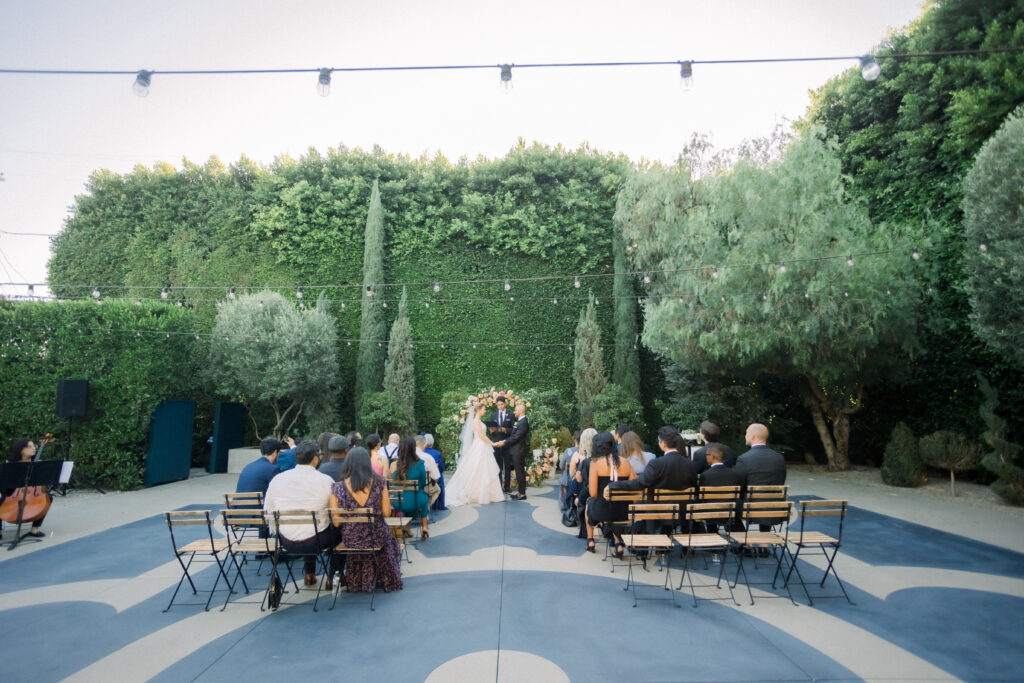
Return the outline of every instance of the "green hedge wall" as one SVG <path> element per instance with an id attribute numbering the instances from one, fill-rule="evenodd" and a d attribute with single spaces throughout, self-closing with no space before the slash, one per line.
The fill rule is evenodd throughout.
<path id="1" fill-rule="evenodd" d="M 142 485 L 149 423 L 154 409 L 164 400 L 181 399 L 194 400 L 201 396 L 197 359 L 205 357 L 206 338 L 194 339 L 195 313 L 188 308 L 156 304 L 129 304 L 84 302 L 18 303 L 0 301 L 0 393 L 3 397 L 0 426 L 5 451 L 18 438 L 38 439 L 48 431 L 63 441 L 67 421 L 56 416 L 57 382 L 61 379 L 88 379 L 89 384 L 87 417 L 73 419 L 71 456 L 77 470 L 105 488 L 130 489 Z M 198 413 L 209 412 L 205 404 Z"/>
<path id="2" fill-rule="evenodd" d="M 554 274 L 594 274 L 612 271 L 611 230 L 618 187 L 633 169 L 628 160 L 582 148 L 574 151 L 520 143 L 502 159 L 450 162 L 442 157 L 416 159 L 341 147 L 322 155 L 313 150 L 298 160 L 282 158 L 265 168 L 243 159 L 227 168 L 214 158 L 201 166 L 187 163 L 181 171 L 165 165 L 121 175 L 97 171 L 53 247 L 49 283 L 61 297 L 86 298 L 95 284 L 106 296 L 158 298 L 159 288 L 168 286 L 172 301 L 180 297 L 195 308 L 198 323 L 208 329 L 216 310 L 212 301 L 225 296 L 228 287 L 278 286 L 289 297 L 300 283 L 312 299 L 324 285 L 339 328 L 340 391 L 338 395 L 340 430 L 351 425 L 356 344 L 345 341 L 358 339 L 363 237 L 371 185 L 379 177 L 386 232 L 385 270 L 388 283 L 416 282 L 429 284 L 409 287 L 412 338 L 447 344 L 415 346 L 417 420 L 422 429 L 436 426 L 443 392 L 453 387 L 497 384 L 556 389 L 568 402 L 573 398 L 571 343 L 578 313 L 590 290 L 597 294 L 608 368 L 612 359 L 611 278 L 585 278 L 579 290 L 569 280 L 516 283 L 509 293 L 502 283 L 445 285 L 435 294 L 433 281 L 542 277 Z M 378 295 L 389 300 L 389 321 L 394 318 L 401 287 L 388 287 Z M 472 349 L 471 342 L 502 342 Z"/>

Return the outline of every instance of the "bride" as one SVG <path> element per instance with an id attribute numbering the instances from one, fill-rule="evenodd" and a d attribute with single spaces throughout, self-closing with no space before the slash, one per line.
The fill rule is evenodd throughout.
<path id="1" fill-rule="evenodd" d="M 446 486 L 446 505 L 453 506 L 468 504 L 483 504 L 504 501 L 505 497 L 499 479 L 500 471 L 493 454 L 493 442 L 487 437 L 481 418 L 486 409 L 484 403 L 475 403 L 460 437 L 461 445 L 456 471 Z"/>

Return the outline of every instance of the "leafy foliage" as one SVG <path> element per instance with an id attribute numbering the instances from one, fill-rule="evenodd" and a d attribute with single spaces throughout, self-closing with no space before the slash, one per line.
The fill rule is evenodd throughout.
<path id="1" fill-rule="evenodd" d="M 361 412 L 358 422 L 364 433 L 378 433 L 385 441 L 389 433 L 397 433 L 406 437 L 414 433 L 415 425 L 411 422 L 405 406 L 400 401 L 396 396 L 387 391 L 367 393 L 361 405 Z"/>
<path id="2" fill-rule="evenodd" d="M 992 450 L 982 457 L 981 464 L 988 470 L 999 478 L 990 486 L 1006 501 L 1014 505 L 1024 505 L 1024 463 L 1021 456 L 1024 451 L 1020 445 L 1009 441 L 1006 421 L 995 413 L 999 405 L 998 394 L 984 377 L 979 374 L 979 385 L 985 399 L 979 411 L 987 429 L 982 435 L 985 442 Z"/>
<path id="3" fill-rule="evenodd" d="M 885 449 L 884 457 L 881 467 L 881 475 L 884 482 L 889 485 L 903 487 L 917 487 L 927 482 L 927 473 L 920 456 L 918 440 L 909 427 L 901 421 L 894 428 Z"/>
<path id="4" fill-rule="evenodd" d="M 356 369 L 355 396 L 357 416 L 363 417 L 362 404 L 364 394 L 378 391 L 382 388 L 386 357 L 381 343 L 386 337 L 386 288 L 381 286 L 385 281 L 383 258 L 385 238 L 382 207 L 378 180 L 374 180 L 372 187 L 364 240 L 363 279 L 359 352 Z M 400 397 L 395 397 L 401 403 Z M 407 413 L 406 418 L 412 417 Z"/>
<path id="5" fill-rule="evenodd" d="M 766 372 L 796 383 L 810 411 L 832 468 L 848 468 L 849 416 L 861 409 L 865 385 L 895 364 L 898 351 L 912 351 L 916 338 L 917 286 L 909 279 L 910 249 L 898 229 L 877 230 L 861 206 L 846 199 L 834 146 L 811 132 L 787 145 L 781 158 L 767 163 L 750 152 L 732 167 L 696 179 L 685 162 L 676 169 L 655 169 L 633 177 L 620 194 L 617 221 L 622 225 L 636 268 L 654 272 L 645 306 L 644 342 L 670 359 L 707 370 L 755 376 Z"/>
<path id="6" fill-rule="evenodd" d="M 632 276 L 627 274 L 630 270 L 630 264 L 627 257 L 625 245 L 620 232 L 616 231 L 612 238 L 613 252 L 613 264 L 615 275 L 613 287 L 614 307 L 615 351 L 612 372 L 612 382 L 619 386 L 626 395 L 637 399 L 640 395 L 639 329 L 638 320 L 637 292 Z"/>
<path id="7" fill-rule="evenodd" d="M 384 391 L 394 396 L 403 411 L 405 424 L 415 425 L 414 403 L 415 399 L 415 385 L 411 333 L 408 315 L 407 289 L 403 287 L 397 318 L 392 326 L 384 372 Z"/>
<path id="8" fill-rule="evenodd" d="M 3 301 L 0 307 L 0 391 L 4 398 L 0 415 L 0 431 L 11 441 L 20 438 L 39 439 L 45 432 L 54 433 L 59 440 L 49 448 L 62 449 L 67 420 L 55 416 L 57 382 L 61 379 L 89 379 L 87 416 L 73 419 L 69 459 L 75 460 L 75 469 L 101 486 L 123 490 L 140 487 L 143 479 L 149 425 L 154 409 L 164 400 L 195 399 L 204 395 L 197 359 L 205 356 L 206 339 L 194 339 L 195 317 L 193 310 L 163 305 L 78 302 L 50 303 L 16 303 Z M 200 412 L 209 411 L 208 401 L 200 399 Z"/>
<path id="9" fill-rule="evenodd" d="M 1024 367 L 1024 353 L 1020 341 L 1024 334 L 1024 105 L 1009 116 L 1001 128 L 982 147 L 965 181 L 965 193 L 963 202 L 965 243 L 964 257 L 965 287 L 971 306 L 971 322 L 976 335 L 997 352 L 1012 359 L 1019 367 Z"/>
<path id="10" fill-rule="evenodd" d="M 576 336 L 574 366 L 574 375 L 576 382 L 576 397 L 582 428 L 593 426 L 593 401 L 604 389 L 606 382 L 600 344 L 600 329 L 597 322 L 594 298 L 592 295 L 587 307 L 581 311 L 579 321 L 576 328 Z"/>
<path id="11" fill-rule="evenodd" d="M 949 471 L 950 477 L 950 495 L 955 497 L 955 472 L 971 469 L 977 466 L 980 460 L 982 450 L 980 445 L 968 441 L 962 434 L 945 430 L 939 430 L 920 439 L 919 449 L 922 460 L 928 465 Z"/>
<path id="12" fill-rule="evenodd" d="M 244 295 L 222 307 L 215 324 L 209 352 L 210 377 L 217 393 L 228 398 L 239 397 L 244 403 L 269 405 L 273 409 L 275 422 L 270 432 L 277 437 L 291 431 L 306 406 L 324 401 L 337 383 L 336 332 L 323 300 L 314 308 L 299 309 L 277 292 L 265 290 L 248 295 Z M 259 439 L 260 430 L 250 409 L 249 414 Z"/>
<path id="13" fill-rule="evenodd" d="M 593 412 L 593 424 L 598 431 L 613 431 L 618 423 L 628 423 L 637 433 L 646 433 L 646 427 L 642 420 L 642 407 L 635 395 L 628 394 L 624 388 L 614 383 L 610 383 L 591 401 L 591 408 Z"/>

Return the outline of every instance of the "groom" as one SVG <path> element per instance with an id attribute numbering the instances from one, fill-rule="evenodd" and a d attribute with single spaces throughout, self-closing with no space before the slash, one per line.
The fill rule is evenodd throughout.
<path id="1" fill-rule="evenodd" d="M 511 495 L 511 500 L 526 500 L 526 483 L 525 460 L 529 445 L 529 435 L 530 429 L 528 421 L 525 415 L 526 409 L 524 403 L 518 403 L 515 408 L 516 421 L 511 434 L 507 439 L 494 444 L 498 447 L 506 447 L 508 454 L 511 458 L 515 468 L 518 492 Z M 510 484 L 510 469 L 506 469 L 504 477 L 504 488 L 508 491 Z"/>
<path id="2" fill-rule="evenodd" d="M 507 401 L 505 395 L 499 395 L 496 400 L 496 409 L 488 422 L 492 440 L 499 441 L 508 438 L 515 421 L 511 412 L 506 410 Z M 505 493 L 509 493 L 509 477 L 508 473 L 511 467 L 511 460 L 506 448 L 495 446 L 494 451 L 494 456 L 499 468 L 499 472 L 504 472 L 505 485 L 504 489 Z"/>

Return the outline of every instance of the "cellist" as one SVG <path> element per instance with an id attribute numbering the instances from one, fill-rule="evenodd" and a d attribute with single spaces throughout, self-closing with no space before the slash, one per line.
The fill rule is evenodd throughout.
<path id="1" fill-rule="evenodd" d="M 22 439 L 15 442 L 12 446 L 9 453 L 8 462 L 29 462 L 33 461 L 36 455 L 36 446 L 32 440 Z M 42 538 L 45 534 L 39 530 L 45 518 L 45 512 L 41 517 L 32 521 L 31 528 L 27 535 L 36 538 Z M 2 491 L 5 498 L 12 495 L 15 489 Z M 52 497 L 47 493 L 43 493 L 47 498 L 52 501 Z"/>

